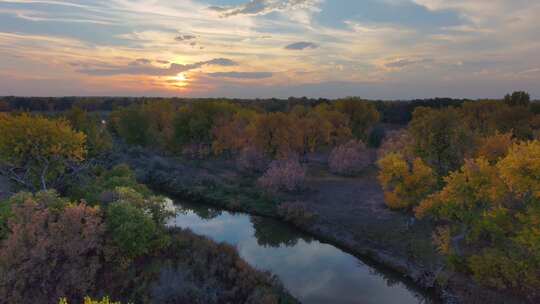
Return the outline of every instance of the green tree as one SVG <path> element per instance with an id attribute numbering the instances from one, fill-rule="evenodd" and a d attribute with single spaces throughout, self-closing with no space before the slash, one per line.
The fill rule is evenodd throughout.
<path id="1" fill-rule="evenodd" d="M 521 91 L 516 91 L 511 94 L 507 94 L 504 98 L 504 101 L 507 105 L 512 106 L 529 106 L 530 102 L 530 96 L 527 92 Z"/>
<path id="2" fill-rule="evenodd" d="M 408 130 L 413 140 L 414 153 L 426 161 L 429 165 L 435 169 L 439 176 L 445 176 L 447 173 L 460 167 L 466 154 L 472 145 L 472 134 L 465 128 L 459 111 L 454 108 L 436 109 L 421 107 L 415 110 L 413 114 L 413 118 L 409 126 Z"/>

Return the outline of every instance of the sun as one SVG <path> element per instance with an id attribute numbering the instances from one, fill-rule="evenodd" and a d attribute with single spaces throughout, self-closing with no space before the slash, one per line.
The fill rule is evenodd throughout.
<path id="1" fill-rule="evenodd" d="M 187 76 L 183 73 L 180 73 L 175 76 L 173 76 L 169 77 L 167 82 L 169 86 L 171 86 L 177 89 L 187 87 L 189 83 L 189 80 Z"/>
<path id="2" fill-rule="evenodd" d="M 184 73 L 180 73 L 173 78 L 178 81 L 180 83 L 185 83 L 187 80 L 187 78 L 185 74 Z"/>

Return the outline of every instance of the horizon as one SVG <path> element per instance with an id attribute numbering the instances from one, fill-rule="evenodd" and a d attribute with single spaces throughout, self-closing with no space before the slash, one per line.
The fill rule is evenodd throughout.
<path id="1" fill-rule="evenodd" d="M 511 91 L 528 91 L 533 99 L 540 99 L 540 44 L 535 40 L 540 34 L 540 22 L 535 18 L 540 12 L 540 4 L 525 0 L 468 1 L 416 0 L 369 0 L 358 2 L 342 0 L 155 0 L 67 1 L 45 0 L 0 0 L 0 95 L 35 97 L 152 97 L 253 99 L 287 98 L 293 96 L 334 99 L 355 96 L 373 100 L 406 100 L 436 98 L 499 99 Z"/>

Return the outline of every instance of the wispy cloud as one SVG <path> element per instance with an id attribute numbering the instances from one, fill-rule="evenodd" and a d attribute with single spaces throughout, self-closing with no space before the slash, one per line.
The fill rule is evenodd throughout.
<path id="1" fill-rule="evenodd" d="M 260 79 L 269 78 L 273 76 L 273 73 L 269 72 L 236 72 L 232 71 L 234 72 L 218 72 L 206 74 L 212 77 L 221 78 L 227 78 L 246 79 Z"/>
<path id="2" fill-rule="evenodd" d="M 298 42 L 290 44 L 286 46 L 285 45 L 285 49 L 290 50 L 298 50 L 311 49 L 315 49 L 319 47 L 316 43 L 308 42 Z"/>
<path id="3" fill-rule="evenodd" d="M 97 76 L 128 75 L 166 76 L 173 76 L 178 74 L 184 72 L 200 68 L 204 66 L 235 66 L 238 64 L 230 59 L 222 58 L 216 58 L 216 59 L 188 64 L 182 64 L 172 63 L 167 69 L 152 65 L 150 60 L 146 59 L 138 59 L 135 61 L 131 62 L 126 66 L 111 66 L 103 68 L 86 68 L 78 70 L 78 72 L 85 74 Z"/>

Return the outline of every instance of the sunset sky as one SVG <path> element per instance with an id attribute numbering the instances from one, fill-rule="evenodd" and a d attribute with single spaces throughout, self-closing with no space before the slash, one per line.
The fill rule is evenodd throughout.
<path id="1" fill-rule="evenodd" d="M 92 0 L 0 0 L 0 95 L 51 96 L 76 95 L 234 97 L 287 97 L 292 96 L 331 97 L 357 96 L 380 99 L 442 97 L 499 97 L 512 90 L 527 90 L 535 99 L 540 97 L 540 2 L 535 0 Z"/>

